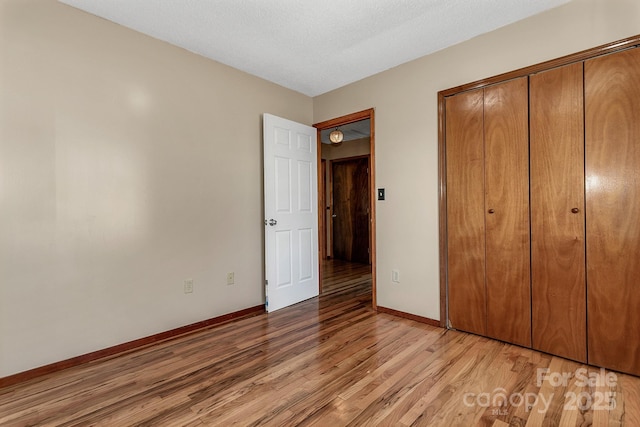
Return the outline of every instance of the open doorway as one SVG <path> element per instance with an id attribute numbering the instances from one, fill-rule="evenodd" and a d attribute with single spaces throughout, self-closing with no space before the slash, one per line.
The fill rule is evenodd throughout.
<path id="1" fill-rule="evenodd" d="M 370 109 L 315 124 L 318 134 L 318 194 L 319 218 L 320 292 L 323 292 L 323 265 L 329 262 L 341 265 L 347 263 L 355 270 L 361 271 L 366 267 L 371 273 L 371 291 L 373 308 L 376 309 L 375 250 L 375 176 L 374 172 L 375 158 L 374 110 Z M 341 132 L 341 141 L 331 143 L 329 134 L 336 130 Z"/>

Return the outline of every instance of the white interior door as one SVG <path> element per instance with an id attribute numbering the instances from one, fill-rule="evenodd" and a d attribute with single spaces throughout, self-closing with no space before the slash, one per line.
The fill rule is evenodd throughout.
<path id="1" fill-rule="evenodd" d="M 264 146 L 264 186 L 266 283 L 266 311 L 271 312 L 318 295 L 319 286 L 318 265 L 317 161 L 317 129 L 268 114 L 263 114 Z"/>

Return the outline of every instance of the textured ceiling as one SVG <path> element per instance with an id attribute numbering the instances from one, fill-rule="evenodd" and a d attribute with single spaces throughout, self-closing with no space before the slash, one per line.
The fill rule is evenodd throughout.
<path id="1" fill-rule="evenodd" d="M 325 144 L 330 144 L 329 135 L 333 130 L 338 129 L 343 132 L 343 142 L 369 137 L 370 135 L 370 119 L 365 119 L 355 122 L 353 122 L 334 128 L 321 129 L 321 142 Z"/>
<path id="2" fill-rule="evenodd" d="M 571 0 L 60 0 L 60 1 L 122 25 L 310 96 L 321 94 L 500 27 L 565 3 Z"/>

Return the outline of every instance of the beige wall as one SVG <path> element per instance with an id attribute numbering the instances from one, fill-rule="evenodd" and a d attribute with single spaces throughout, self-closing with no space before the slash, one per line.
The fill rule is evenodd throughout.
<path id="1" fill-rule="evenodd" d="M 53 0 L 0 0 L 0 377 L 263 303 L 263 261 L 261 113 L 267 112 L 307 124 L 312 124 L 312 99 L 58 3 Z M 194 279 L 194 294 L 183 294 L 184 279 Z M 226 286 L 226 273 L 234 271 L 236 285 Z"/>
<path id="2" fill-rule="evenodd" d="M 386 200 L 377 202 L 377 296 L 379 305 L 439 320 L 437 133 L 437 92 L 452 87 L 551 59 L 640 33 L 640 3 L 636 0 L 574 0 L 566 5 L 395 68 L 318 97 L 314 98 L 314 123 L 373 107 L 375 108 L 376 187 L 386 187 Z M 400 270 L 400 284 L 391 284 L 391 269 Z"/>
<path id="3" fill-rule="evenodd" d="M 437 91 L 640 33 L 640 3 L 635 0 L 574 0 L 569 4 L 312 99 L 50 0 L 0 0 L 0 377 L 263 303 L 261 113 L 267 112 L 308 124 L 375 107 L 376 111 L 376 186 L 387 188 L 387 200 L 377 203 L 378 302 L 381 306 L 438 319 Z M 183 294 L 184 279 L 195 281 L 194 294 Z M 402 283 L 391 285 L 391 269 L 400 269 Z M 228 271 L 235 271 L 236 285 L 227 287 L 225 280 Z"/>
<path id="4" fill-rule="evenodd" d="M 321 149 L 321 159 L 330 160 L 365 155 L 369 154 L 370 150 L 370 137 L 343 142 L 341 145 L 337 146 L 326 144 L 322 144 Z"/>

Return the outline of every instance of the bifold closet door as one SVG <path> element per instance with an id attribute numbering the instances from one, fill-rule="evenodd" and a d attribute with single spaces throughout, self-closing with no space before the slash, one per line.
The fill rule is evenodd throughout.
<path id="1" fill-rule="evenodd" d="M 447 219 L 447 239 L 448 317 L 452 328 L 466 331 L 486 336 L 485 244 L 484 191 L 483 89 L 456 94 L 446 100 L 446 121 L 445 125 L 446 145 Z"/>
<path id="2" fill-rule="evenodd" d="M 446 121 L 445 125 L 447 180 L 447 251 L 449 318 L 452 327 L 524 346 L 531 346 L 530 297 L 529 183 L 528 120 L 528 78 L 521 78 L 456 95 L 446 99 Z"/>
<path id="3" fill-rule="evenodd" d="M 530 103 L 531 235 L 532 345 L 535 349 L 582 362 L 587 362 L 586 323 L 585 236 L 584 197 L 584 154 L 583 63 L 576 63 L 530 76 Z"/>
<path id="4" fill-rule="evenodd" d="M 640 376 L 640 49 L 634 48 L 585 61 L 585 74 L 586 204 L 588 308 L 588 363 Z"/>
<path id="5" fill-rule="evenodd" d="M 523 346 L 531 346 L 530 243 L 529 206 L 529 175 L 528 78 L 523 77 L 484 88 L 485 191 L 486 259 L 487 336 Z"/>

